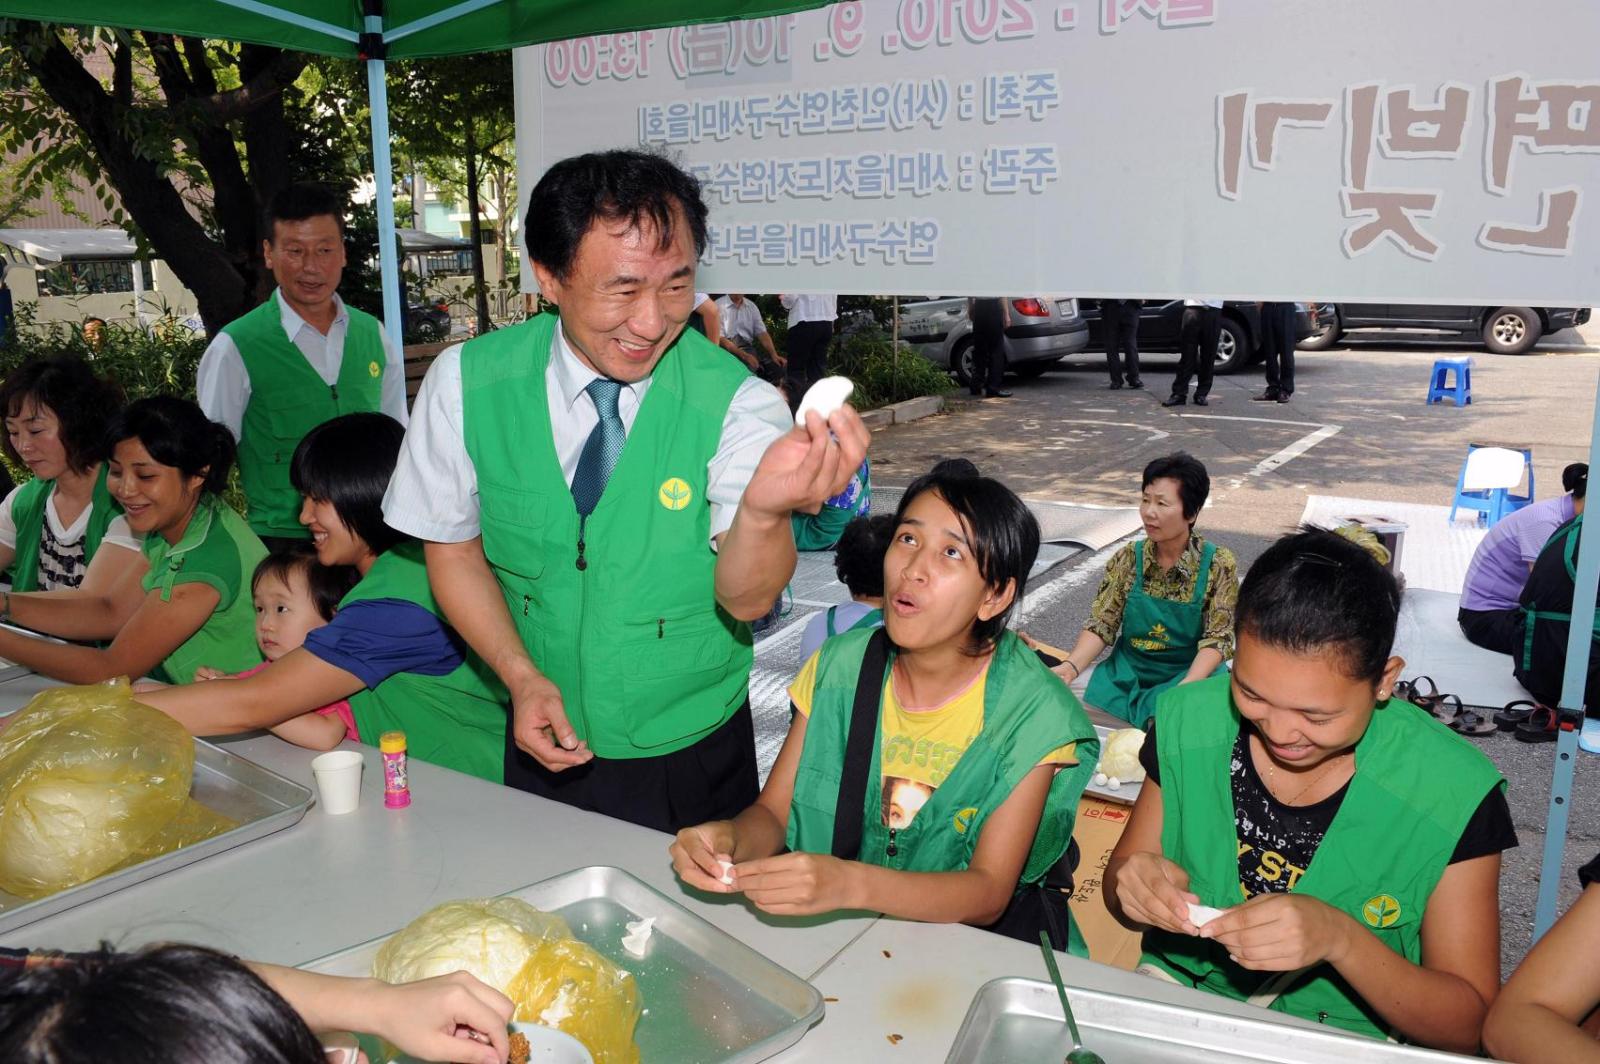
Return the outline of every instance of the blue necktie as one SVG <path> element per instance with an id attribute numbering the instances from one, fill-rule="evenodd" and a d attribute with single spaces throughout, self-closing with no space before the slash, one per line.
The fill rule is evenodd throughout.
<path id="1" fill-rule="evenodd" d="M 596 378 L 586 388 L 600 418 L 585 443 L 576 468 L 571 489 L 578 513 L 585 518 L 592 513 L 601 497 L 625 443 L 625 431 L 618 412 L 618 396 L 623 383 L 607 378 Z"/>

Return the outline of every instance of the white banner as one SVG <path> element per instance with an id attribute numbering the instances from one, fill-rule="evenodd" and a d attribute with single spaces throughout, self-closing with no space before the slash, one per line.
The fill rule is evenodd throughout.
<path id="1" fill-rule="evenodd" d="M 516 52 L 519 179 L 524 196 L 552 161 L 589 150 L 641 145 L 666 151 L 702 179 L 712 228 L 698 286 L 713 291 L 1105 296 L 1567 305 L 1600 303 L 1600 205 L 1590 204 L 1600 163 L 1600 3 L 1572 0 L 870 0 L 789 16 L 579 39 Z"/>

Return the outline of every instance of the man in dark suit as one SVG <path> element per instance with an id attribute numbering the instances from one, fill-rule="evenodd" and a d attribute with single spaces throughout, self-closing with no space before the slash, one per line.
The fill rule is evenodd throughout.
<path id="1" fill-rule="evenodd" d="M 969 384 L 969 392 L 975 396 L 981 394 L 988 398 L 1009 398 L 1011 393 L 1001 388 L 1006 364 L 1004 350 L 1004 329 L 1010 324 L 1009 309 L 1005 300 L 998 298 L 969 298 L 968 311 L 973 328 L 974 352 L 974 367 Z"/>
<path id="2" fill-rule="evenodd" d="M 1106 347 L 1107 367 L 1110 377 L 1110 390 L 1118 390 L 1125 386 L 1138 389 L 1144 387 L 1140 372 L 1137 338 L 1142 301 L 1133 299 L 1102 299 L 1100 303 L 1100 313 Z"/>
<path id="3" fill-rule="evenodd" d="M 1212 382 L 1220 333 L 1222 301 L 1186 300 L 1180 327 L 1180 362 L 1170 395 L 1161 405 L 1168 407 L 1183 405 L 1188 401 L 1188 387 L 1191 379 L 1198 376 L 1194 398 L 1195 406 L 1209 405 L 1208 395 Z"/>

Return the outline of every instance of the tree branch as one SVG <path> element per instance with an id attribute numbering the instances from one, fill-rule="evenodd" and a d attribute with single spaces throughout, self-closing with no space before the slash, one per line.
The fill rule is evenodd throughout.
<path id="1" fill-rule="evenodd" d="M 284 89 L 293 84 L 310 60 L 308 54 L 274 49 L 278 53 L 264 68 L 238 88 L 216 93 L 192 100 L 189 105 L 207 122 L 219 125 L 248 114 L 280 96 Z"/>
<path id="2" fill-rule="evenodd" d="M 113 93 L 116 103 L 123 108 L 130 108 L 133 103 L 133 69 L 131 41 L 124 37 L 119 39 L 113 51 Z"/>

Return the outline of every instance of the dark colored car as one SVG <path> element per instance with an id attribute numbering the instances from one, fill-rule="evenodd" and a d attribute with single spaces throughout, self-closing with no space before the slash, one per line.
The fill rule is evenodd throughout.
<path id="1" fill-rule="evenodd" d="M 1537 308 L 1509 306 L 1435 306 L 1418 304 L 1324 303 L 1317 332 L 1299 345 L 1303 350 L 1315 351 L 1329 348 L 1348 332 L 1367 329 L 1414 330 L 1479 338 L 1491 353 L 1517 355 L 1529 352 L 1543 335 L 1588 322 L 1590 308 Z"/>
<path id="2" fill-rule="evenodd" d="M 432 342 L 444 339 L 451 333 L 451 322 L 448 303 L 442 300 L 434 300 L 425 303 L 407 302 L 405 314 L 405 334 L 409 337 L 414 337 L 420 342 Z"/>
<path id="3" fill-rule="evenodd" d="M 1230 301 L 1223 305 L 1215 368 L 1217 373 L 1231 373 L 1241 369 L 1258 359 L 1265 336 L 1258 302 Z M 1141 310 L 1138 343 L 1141 353 L 1179 351 L 1180 328 L 1184 304 L 1184 300 L 1145 300 Z M 1091 349 L 1103 351 L 1105 342 L 1098 300 L 1080 300 L 1081 312 L 1089 325 Z M 1315 304 L 1297 303 L 1296 334 L 1297 343 L 1316 332 Z"/>

